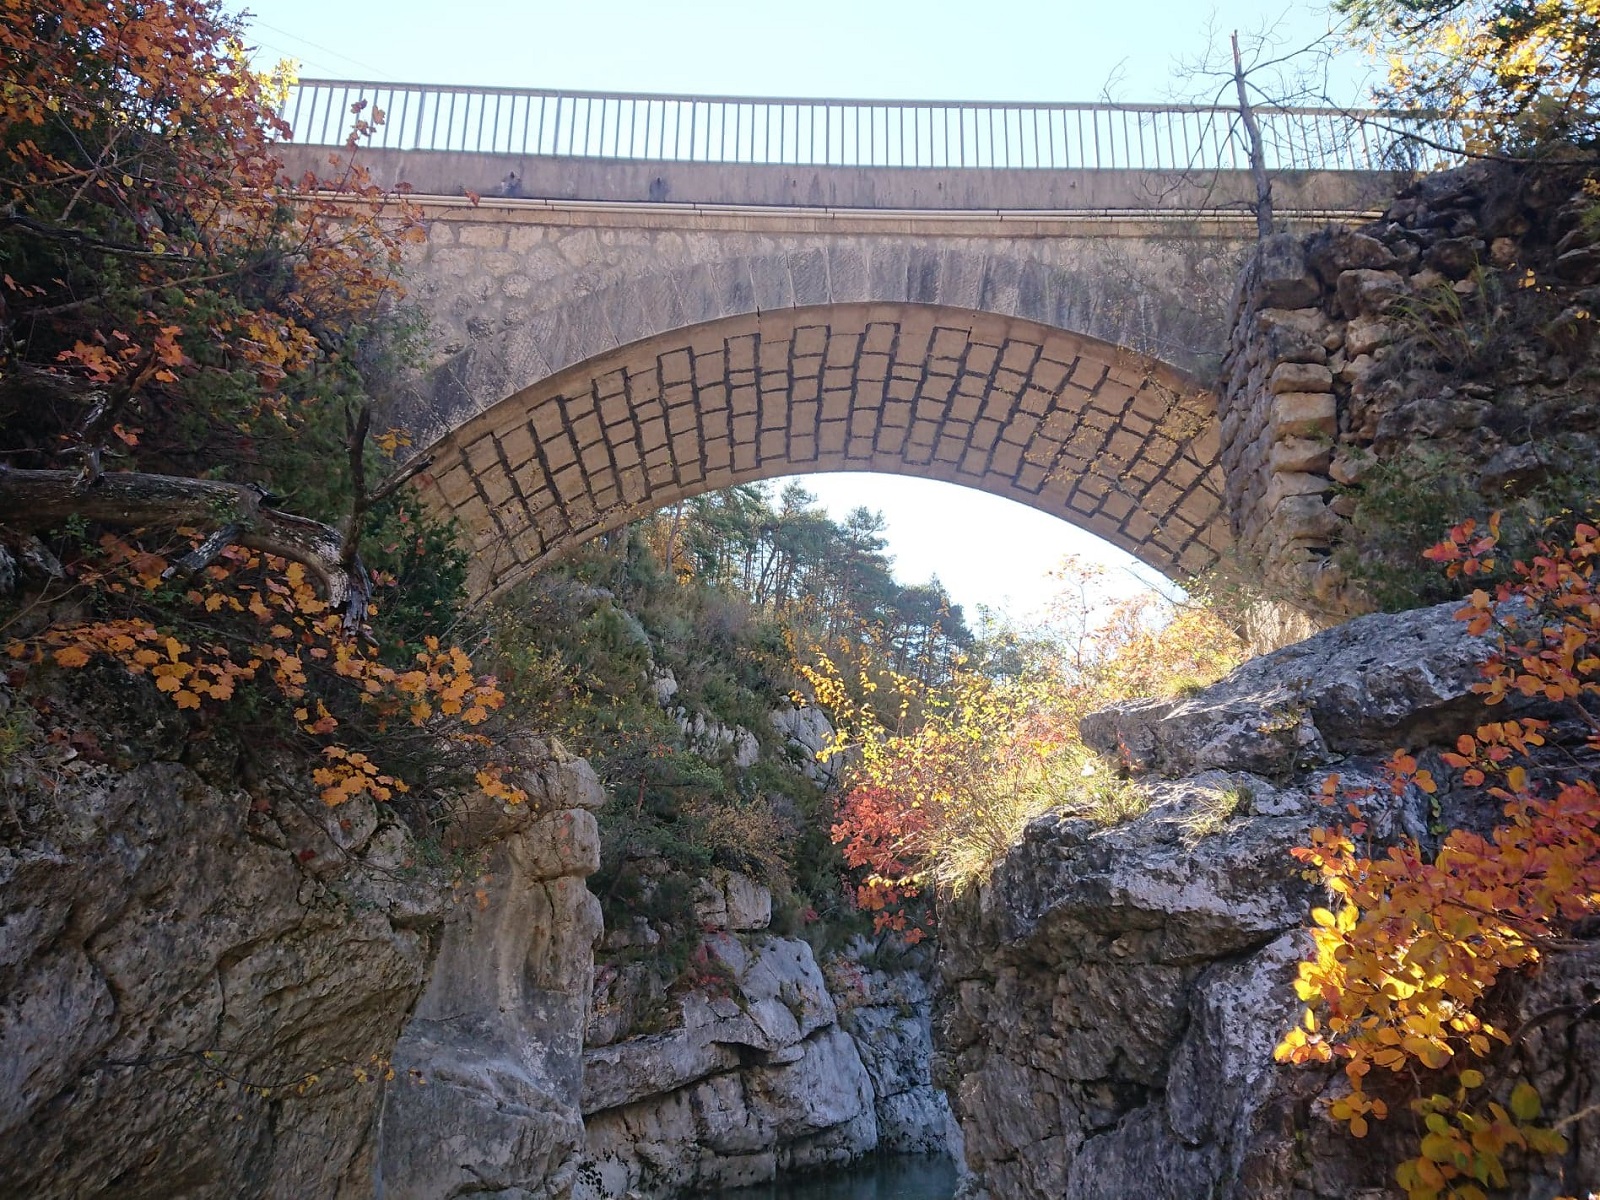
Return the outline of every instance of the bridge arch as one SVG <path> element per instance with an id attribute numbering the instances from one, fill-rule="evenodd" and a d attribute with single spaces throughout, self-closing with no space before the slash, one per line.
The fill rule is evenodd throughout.
<path id="1" fill-rule="evenodd" d="M 471 541 L 474 591 L 498 593 L 573 546 L 680 499 L 745 482 L 807 472 L 868 470 L 945 480 L 1016 500 L 1096 533 L 1171 576 L 1209 567 L 1231 541 L 1223 506 L 1215 401 L 1186 374 L 1150 356 L 1016 316 L 924 304 L 842 303 L 739 314 L 668 330 L 575 363 L 470 415 L 434 445 L 435 462 L 420 482 L 427 502 L 458 520 Z"/>

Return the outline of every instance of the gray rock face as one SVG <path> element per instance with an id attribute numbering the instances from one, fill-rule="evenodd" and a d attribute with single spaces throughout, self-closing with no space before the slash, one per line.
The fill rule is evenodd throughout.
<path id="1" fill-rule="evenodd" d="M 608 1200 L 629 1195 L 662 1197 L 768 1181 L 778 1172 L 844 1164 L 875 1149 L 909 1153 L 951 1153 L 954 1122 L 942 1092 L 932 1086 L 929 984 L 913 972 L 868 971 L 843 958 L 831 961 L 826 979 L 805 941 L 766 936 L 740 937 L 726 931 L 706 938 L 707 955 L 728 970 L 731 994 L 684 996 L 680 1024 L 666 1033 L 628 1038 L 585 1050 L 583 1097 L 588 1147 L 575 1192 L 579 1200 Z"/>
<path id="2" fill-rule="evenodd" d="M 960 1135 L 944 1093 L 932 1084 L 931 990 L 927 978 L 915 971 L 862 970 L 858 989 L 840 1015 L 840 1026 L 852 1036 L 872 1084 L 880 1150 L 905 1154 L 940 1154 L 960 1158 Z"/>
<path id="3" fill-rule="evenodd" d="M 379 1194 L 399 1200 L 427 1200 L 468 1194 L 525 1198 L 566 1195 L 582 1142 L 582 1123 L 577 1103 L 582 1080 L 582 1039 L 593 976 L 593 948 L 602 927 L 599 905 L 582 881 L 599 866 L 599 839 L 593 815 L 587 808 L 550 808 L 561 803 L 597 806 L 604 797 L 586 761 L 557 755 L 542 772 L 530 803 L 508 811 L 480 802 L 478 808 L 496 824 L 485 865 L 485 896 L 461 907 L 444 929 L 431 978 L 395 1048 L 392 1061 L 400 1078 L 421 1077 L 424 1085 L 397 1088 L 385 1107 L 378 1157 Z"/>
<path id="4" fill-rule="evenodd" d="M 363 1196 L 370 1193 L 372 1131 L 383 1088 L 355 1080 L 353 1069 L 387 1057 L 406 1013 L 426 979 L 433 949 L 427 926 L 443 917 L 444 903 L 421 880 L 369 869 L 369 858 L 410 853 L 404 832 L 389 825 L 372 838 L 373 854 L 340 851 L 317 812 L 276 805 L 258 812 L 249 794 L 217 788 L 177 762 L 149 762 L 121 772 L 78 761 L 50 800 L 51 814 L 19 844 L 0 849 L 0 1145 L 0 1194 L 35 1197 Z M 282 1090 L 278 1098 L 243 1089 L 240 1081 Z M 301 1095 L 297 1085 L 314 1073 L 321 1078 Z"/>
<path id="5" fill-rule="evenodd" d="M 832 759 L 824 760 L 818 756 L 833 743 L 835 732 L 831 723 L 821 709 L 814 706 L 799 708 L 786 706 L 775 710 L 770 715 L 771 723 L 799 760 L 802 772 L 814 782 L 825 785 L 833 781 L 837 774 L 837 761 Z"/>
<path id="6" fill-rule="evenodd" d="M 837 1025 L 837 1007 L 807 942 L 773 937 L 741 938 L 726 932 L 707 937 L 705 950 L 731 977 L 731 995 L 691 994 L 683 999 L 681 1024 L 672 1031 L 588 1049 L 584 1056 L 583 1110 L 587 1116 L 587 1156 L 579 1175 L 578 1196 L 594 1198 L 641 1194 L 666 1196 L 689 1190 L 732 1186 L 771 1179 L 775 1171 L 847 1162 L 878 1145 L 873 1086 L 853 1039 Z"/>
<path id="7" fill-rule="evenodd" d="M 1329 817 L 1318 796 L 1320 781 L 1335 764 L 1346 783 L 1378 785 L 1361 806 L 1378 842 L 1407 834 L 1427 838 L 1431 815 L 1421 794 L 1394 796 L 1378 772 L 1378 761 L 1399 745 L 1423 754 L 1475 715 L 1471 686 L 1483 647 L 1466 638 L 1447 607 L 1364 618 L 1248 664 L 1217 685 L 1183 700 L 1121 706 L 1085 722 L 1085 736 L 1109 750 L 1125 744 L 1142 767 L 1151 808 L 1137 819 L 1111 829 L 1053 815 L 1034 822 L 985 886 L 944 913 L 936 1077 L 949 1087 L 971 1169 L 994 1200 L 1094 1200 L 1136 1196 L 1144 1200 L 1308 1200 L 1387 1199 L 1407 1132 L 1402 1121 L 1381 1123 L 1360 1143 L 1327 1120 L 1323 1102 L 1338 1090 L 1342 1075 L 1274 1065 L 1270 1051 L 1300 1012 L 1292 988 L 1313 892 L 1288 850 Z M 1548 1101 L 1576 1113 L 1600 1090 L 1600 1033 L 1587 1022 L 1527 1052 L 1522 1065 L 1549 1086 Z M 1600 955 L 1580 955 L 1510 991 L 1511 1023 L 1600 989 Z M 1600 1187 L 1600 1117 L 1579 1122 L 1564 1182 L 1522 1174 L 1507 1195 L 1534 1200 Z M 1476 819 L 1472 799 L 1445 785 L 1439 796 L 1445 822 Z"/>
<path id="8" fill-rule="evenodd" d="M 488 850 L 488 905 L 454 902 L 444 873 L 418 867 L 419 852 L 406 828 L 363 800 L 326 810 L 289 761 L 267 785 L 249 776 L 233 787 L 231 763 L 199 770 L 158 758 L 160 745 L 121 767 L 76 758 L 59 763 L 52 790 L 13 774 L 3 781 L 16 825 L 0 852 L 0 1195 L 40 1199 L 262 1197 L 443 1197 L 463 1193 L 529 1197 L 562 1194 L 579 1140 L 577 1039 L 586 997 L 594 903 L 582 885 L 597 849 L 590 813 L 599 788 L 585 766 L 556 757 L 521 780 L 535 801 L 522 811 L 471 810 L 452 833 L 461 846 Z M 76 728 L 113 746 L 122 727 L 86 712 Z"/>
<path id="9" fill-rule="evenodd" d="M 709 878 L 701 881 L 696 901 L 696 916 L 705 928 L 749 932 L 763 930 L 771 923 L 772 899 L 770 890 L 747 876 L 721 868 L 714 868 Z"/>
<path id="10" fill-rule="evenodd" d="M 1213 769 L 1279 774 L 1327 764 L 1347 754 L 1384 754 L 1398 745 L 1421 744 L 1456 725 L 1479 707 L 1470 687 L 1482 677 L 1476 666 L 1489 651 L 1486 642 L 1466 636 L 1451 615 L 1458 605 L 1449 604 L 1399 614 L 1363 617 L 1248 663 L 1197 697 L 1128 704 L 1085 719 L 1084 740 L 1104 753 L 1115 754 L 1125 745 L 1140 770 L 1173 777 Z"/>

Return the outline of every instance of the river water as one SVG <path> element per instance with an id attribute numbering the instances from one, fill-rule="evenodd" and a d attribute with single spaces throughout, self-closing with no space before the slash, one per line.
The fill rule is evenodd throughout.
<path id="1" fill-rule="evenodd" d="M 934 1156 L 882 1156 L 867 1159 L 846 1170 L 781 1178 L 770 1183 L 717 1193 L 717 1200 L 951 1200 L 958 1176 L 952 1159 Z"/>

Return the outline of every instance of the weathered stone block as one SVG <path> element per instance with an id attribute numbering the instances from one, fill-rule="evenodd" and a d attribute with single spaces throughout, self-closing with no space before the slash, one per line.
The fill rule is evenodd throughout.
<path id="1" fill-rule="evenodd" d="M 1330 392 L 1289 392 L 1276 395 L 1273 399 L 1272 427 L 1275 438 L 1296 437 L 1334 436 L 1337 429 L 1336 400 Z"/>
<path id="2" fill-rule="evenodd" d="M 1272 446 L 1269 461 L 1272 472 L 1321 472 L 1327 470 L 1332 456 L 1332 447 L 1327 441 L 1296 437 L 1284 437 Z"/>
<path id="3" fill-rule="evenodd" d="M 1354 269 L 1389 269 L 1395 266 L 1398 260 L 1394 252 L 1378 239 L 1342 226 L 1333 226 L 1314 236 L 1308 242 L 1306 254 L 1308 262 L 1321 277 L 1331 285 L 1343 271 Z"/>
<path id="4" fill-rule="evenodd" d="M 1269 390 L 1275 394 L 1294 392 L 1310 392 L 1331 391 L 1333 376 L 1327 367 L 1313 363 L 1285 362 L 1274 368 L 1269 380 Z"/>
<path id="5" fill-rule="evenodd" d="M 1393 271 L 1359 269 L 1343 272 L 1337 281 L 1337 292 L 1341 307 L 1347 317 L 1380 314 L 1396 299 L 1406 294 L 1407 286 L 1399 274 Z"/>
<path id="6" fill-rule="evenodd" d="M 1453 281 L 1466 278 L 1480 262 L 1481 240 L 1473 237 L 1457 237 L 1439 240 L 1424 253 L 1423 260 L 1427 265 Z"/>
<path id="7" fill-rule="evenodd" d="M 1247 271 L 1247 277 L 1253 285 L 1253 297 L 1258 305 L 1265 308 L 1298 308 L 1315 303 L 1320 296 L 1321 288 L 1319 282 L 1309 268 L 1302 239 L 1297 235 L 1285 232 L 1272 235 L 1261 242 Z"/>
<path id="8" fill-rule="evenodd" d="M 1370 317 L 1362 316 L 1351 320 L 1345 329 L 1344 346 L 1347 359 L 1353 359 L 1359 356 L 1372 354 L 1376 350 L 1393 339 L 1393 328 L 1389 323 Z"/>
<path id="9" fill-rule="evenodd" d="M 1333 486 L 1332 481 L 1322 475 L 1306 472 L 1281 471 L 1273 474 L 1267 490 L 1264 502 L 1267 508 L 1275 510 L 1287 496 L 1321 495 L 1331 490 Z"/>

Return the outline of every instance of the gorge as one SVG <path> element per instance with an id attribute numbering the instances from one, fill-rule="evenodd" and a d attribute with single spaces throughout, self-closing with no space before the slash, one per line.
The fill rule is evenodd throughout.
<path id="1" fill-rule="evenodd" d="M 1600 469 L 1600 179 L 1585 140 L 1563 125 L 1546 155 L 1451 157 L 1408 108 L 1362 158 L 1306 132 L 1367 126 L 1371 113 L 1265 107 L 1272 162 L 1250 106 L 956 105 L 957 141 L 889 152 L 834 128 L 926 106 L 751 100 L 751 117 L 807 107 L 821 157 L 794 139 L 627 143 L 608 111 L 742 114 L 728 98 L 601 97 L 595 139 L 561 93 L 267 79 L 240 64 L 237 22 L 207 3 L 72 5 L 0 18 L 7 204 L 0 239 L 0 1196 L 47 1200 L 448 1200 L 777 1200 L 1555 1200 L 1600 1195 Z M 1165 575 L 1172 591 L 1108 601 L 1100 575 L 1070 572 L 1059 624 L 970 620 L 940 583 L 897 579 L 879 515 L 824 513 L 790 471 L 892 469 L 1007 495 L 1101 536 Z M 964 162 L 972 113 L 1032 127 L 1034 146 Z M 1190 123 L 1251 151 L 1251 172 L 1206 140 L 1203 162 L 1175 158 Z M 1132 113 L 1167 142 L 1089 139 Z"/>

